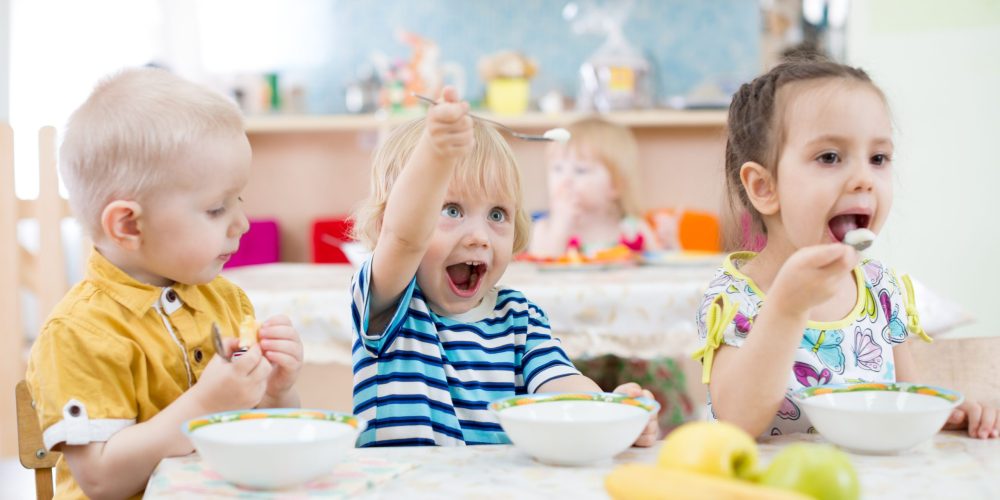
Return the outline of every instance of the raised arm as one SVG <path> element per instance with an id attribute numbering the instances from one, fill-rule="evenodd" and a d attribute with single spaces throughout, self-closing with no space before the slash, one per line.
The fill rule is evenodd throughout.
<path id="1" fill-rule="evenodd" d="M 443 100 L 428 110 L 425 129 L 417 145 L 395 182 L 387 201 L 381 231 L 372 257 L 370 303 L 370 317 L 374 320 L 392 310 L 398 298 L 413 278 L 426 250 L 437 223 L 445 196 L 456 165 L 461 158 L 470 152 L 473 144 L 472 120 L 467 113 L 469 104 L 459 101 L 454 89 L 446 88 L 443 93 Z"/>

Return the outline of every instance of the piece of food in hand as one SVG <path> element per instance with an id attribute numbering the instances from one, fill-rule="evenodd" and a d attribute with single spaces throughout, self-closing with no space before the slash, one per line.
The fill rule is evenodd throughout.
<path id="1" fill-rule="evenodd" d="M 260 327 L 260 323 L 256 321 L 254 317 L 248 316 L 244 318 L 239 327 L 239 348 L 244 351 L 247 350 L 258 342 L 258 334 Z"/>
<path id="2" fill-rule="evenodd" d="M 646 464 L 623 464 L 614 469 L 605 477 L 604 486 L 610 497 L 617 500 L 738 500 L 809 500 L 809 497 L 790 490 L 776 488 L 728 477 L 722 477 L 674 469 L 668 469 Z"/>
<path id="3" fill-rule="evenodd" d="M 854 500 L 860 498 L 860 486 L 856 471 L 847 454 L 830 445 L 806 443 L 795 443 L 789 445 L 778 453 L 758 480 L 759 484 L 796 491 L 819 500 Z"/>
<path id="4" fill-rule="evenodd" d="M 665 468 L 728 478 L 751 479 L 757 475 L 758 451 L 755 440 L 747 433 L 735 425 L 723 422 L 702 422 L 685 423 L 667 435 L 659 453 L 658 466 Z"/>
<path id="5" fill-rule="evenodd" d="M 853 247 L 858 251 L 862 251 L 871 246 L 876 237 L 875 233 L 866 228 L 858 228 L 847 232 L 844 237 L 842 242 Z"/>

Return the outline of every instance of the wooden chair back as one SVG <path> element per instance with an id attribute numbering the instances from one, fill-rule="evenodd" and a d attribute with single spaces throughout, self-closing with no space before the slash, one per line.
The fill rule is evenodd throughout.
<path id="1" fill-rule="evenodd" d="M 38 421 L 34 403 L 25 381 L 21 380 L 16 385 L 15 394 L 17 418 L 17 433 L 20 463 L 26 468 L 34 470 L 35 477 L 36 499 L 41 500 L 50 500 L 54 497 L 53 470 L 61 453 L 46 450 L 41 429 Z"/>
<path id="2" fill-rule="evenodd" d="M 70 215 L 67 201 L 60 196 L 56 162 L 56 130 L 52 127 L 43 127 L 38 134 L 39 168 L 39 197 L 34 200 L 20 200 L 15 193 L 15 182 L 13 129 L 7 124 L 0 122 L 0 394 L 12 394 L 19 379 L 24 378 L 26 353 L 30 347 L 22 311 L 21 290 L 27 290 L 37 299 L 39 320 L 44 319 L 68 290 L 67 266 L 62 243 L 62 220 Z M 15 409 L 10 397 L 0 397 L 0 457 L 16 455 Z M 34 253 L 18 242 L 18 222 L 25 219 L 36 219 L 39 229 L 38 251 Z"/>

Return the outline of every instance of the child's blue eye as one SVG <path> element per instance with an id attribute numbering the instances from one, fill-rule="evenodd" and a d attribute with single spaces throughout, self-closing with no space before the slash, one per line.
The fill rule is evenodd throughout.
<path id="1" fill-rule="evenodd" d="M 503 209 L 495 208 L 489 212 L 489 220 L 492 222 L 503 222 L 508 218 L 506 213 Z"/>
<path id="2" fill-rule="evenodd" d="M 453 204 L 447 204 L 442 208 L 441 214 L 447 217 L 452 218 L 459 218 L 462 214 L 460 209 L 457 205 Z"/>

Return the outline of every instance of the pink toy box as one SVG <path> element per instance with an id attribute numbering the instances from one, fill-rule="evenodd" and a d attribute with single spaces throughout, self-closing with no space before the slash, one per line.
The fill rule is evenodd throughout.
<path id="1" fill-rule="evenodd" d="M 270 219 L 250 220 L 250 229 L 242 236 L 239 249 L 223 267 L 228 268 L 250 265 L 280 262 L 280 233 L 277 221 Z"/>

